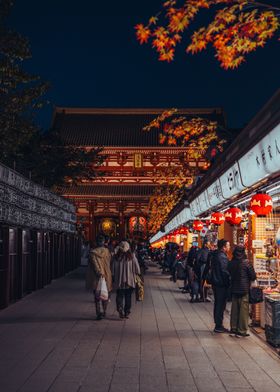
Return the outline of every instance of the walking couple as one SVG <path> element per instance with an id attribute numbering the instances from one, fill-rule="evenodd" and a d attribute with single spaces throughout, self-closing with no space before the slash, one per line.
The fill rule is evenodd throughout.
<path id="1" fill-rule="evenodd" d="M 257 278 L 253 267 L 249 262 L 247 258 L 244 246 L 238 245 L 233 251 L 233 257 L 230 262 L 226 254 L 230 251 L 230 246 L 229 241 L 223 239 L 218 241 L 218 249 L 212 254 L 211 261 L 211 279 L 214 295 L 214 317 L 215 325 L 214 332 L 221 333 L 230 332 L 231 335 L 238 337 L 242 336 L 244 337 L 249 336 L 248 331 L 249 307 L 249 292 L 251 283 Z M 230 331 L 223 326 L 223 317 L 229 293 L 232 297 L 232 302 L 230 322 Z"/>
<path id="2" fill-rule="evenodd" d="M 113 289 L 116 290 L 116 305 L 120 318 L 128 318 L 131 311 L 131 301 L 132 293 L 135 288 L 137 275 L 140 275 L 140 268 L 136 256 L 131 250 L 130 244 L 126 241 L 121 241 L 112 254 L 105 242 L 105 237 L 102 235 L 98 235 L 96 239 L 97 247 L 90 252 L 90 257 L 86 279 L 86 285 L 87 289 L 93 290 L 95 300 L 96 312 L 96 319 L 99 320 L 106 317 L 106 312 L 109 299 L 105 300 L 100 299 L 97 293 L 97 288 L 100 278 L 104 278 L 106 283 L 109 296 Z"/>

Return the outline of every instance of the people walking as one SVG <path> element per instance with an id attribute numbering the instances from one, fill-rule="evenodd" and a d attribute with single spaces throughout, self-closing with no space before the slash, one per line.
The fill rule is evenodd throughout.
<path id="1" fill-rule="evenodd" d="M 90 252 L 90 261 L 88 267 L 86 279 L 86 283 L 87 289 L 93 290 L 95 300 L 96 312 L 96 319 L 100 320 L 106 316 L 106 311 L 108 303 L 108 300 L 103 300 L 98 297 L 96 292 L 98 284 L 100 278 L 105 278 L 106 283 L 108 292 L 112 291 L 112 285 L 111 262 L 111 254 L 107 247 L 105 247 L 105 237 L 102 235 L 97 235 L 96 241 L 97 247 Z"/>
<path id="2" fill-rule="evenodd" d="M 211 278 L 214 295 L 214 319 L 215 325 L 214 332 L 219 333 L 229 332 L 223 325 L 223 318 L 227 300 L 228 295 L 228 291 L 230 284 L 230 275 L 228 269 L 228 261 L 227 253 L 230 249 L 229 241 L 222 239 L 218 241 L 218 250 L 213 252 L 211 263 Z"/>
<path id="3" fill-rule="evenodd" d="M 113 285 L 116 290 L 116 306 L 119 313 L 120 318 L 128 318 L 131 311 L 131 299 L 132 293 L 135 288 L 136 284 L 136 276 L 140 274 L 140 268 L 136 257 L 131 251 L 129 243 L 127 241 L 123 241 L 119 244 L 117 252 L 114 256 L 112 265 Z"/>
<path id="4" fill-rule="evenodd" d="M 233 257 L 231 261 L 228 265 L 228 270 L 231 277 L 231 286 L 232 300 L 230 324 L 231 329 L 230 332 L 232 335 L 245 337 L 250 335 L 246 332 L 248 331 L 249 307 L 249 291 L 251 283 L 256 279 L 256 274 L 252 264 L 248 260 L 244 246 L 236 246 L 233 252 Z"/>

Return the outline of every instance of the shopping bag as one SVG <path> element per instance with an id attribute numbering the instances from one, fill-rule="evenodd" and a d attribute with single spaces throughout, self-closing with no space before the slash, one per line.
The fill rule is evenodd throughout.
<path id="1" fill-rule="evenodd" d="M 104 277 L 101 277 L 98 282 L 97 287 L 95 292 L 95 296 L 97 300 L 107 301 L 109 297 L 108 292 L 106 281 Z"/>
<path id="2" fill-rule="evenodd" d="M 142 278 L 138 275 L 137 274 L 135 281 L 136 285 L 135 289 L 136 301 L 143 301 L 144 299 L 144 283 Z"/>

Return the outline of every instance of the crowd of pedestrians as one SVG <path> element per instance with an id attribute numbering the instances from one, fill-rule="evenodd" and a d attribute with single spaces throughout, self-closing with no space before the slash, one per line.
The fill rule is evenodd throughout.
<path id="1" fill-rule="evenodd" d="M 178 278 L 184 281 L 183 287 L 180 287 L 183 293 L 189 293 L 190 297 L 190 302 L 194 303 L 201 302 L 208 302 L 213 300 L 214 304 L 213 308 L 214 328 L 214 333 L 228 333 L 232 336 L 241 337 L 249 336 L 248 331 L 249 309 L 249 293 L 252 282 L 256 280 L 256 275 L 253 266 L 248 260 L 244 246 L 238 244 L 232 251 L 232 258 L 228 257 L 231 252 L 229 240 L 222 239 L 213 244 L 207 239 L 205 239 L 200 249 L 195 241 L 188 252 L 181 252 L 178 246 L 174 243 L 168 243 L 163 251 L 157 251 L 157 259 L 162 269 L 163 274 L 169 271 L 171 280 L 175 282 Z M 230 331 L 224 325 L 224 312 L 228 301 L 231 301 Z M 212 292 L 212 300 L 209 296 L 210 291 Z"/>
<path id="2" fill-rule="evenodd" d="M 170 280 L 176 282 L 177 278 L 185 281 L 182 288 L 183 293 L 190 293 L 190 302 L 194 303 L 213 301 L 214 333 L 229 333 L 233 336 L 240 337 L 248 337 L 249 301 L 249 293 L 252 282 L 257 278 L 253 266 L 248 260 L 244 246 L 238 245 L 231 251 L 229 241 L 222 239 L 212 244 L 206 237 L 200 249 L 197 242 L 193 242 L 189 252 L 180 251 L 179 246 L 172 242 L 167 244 L 164 250 L 155 250 L 152 254 L 152 260 L 156 261 L 161 265 L 162 273 L 170 272 Z M 124 240 L 117 244 L 110 241 L 109 237 L 98 235 L 96 239 L 96 247 L 90 250 L 86 281 L 87 288 L 93 292 L 96 309 L 96 319 L 100 320 L 106 317 L 107 306 L 110 299 L 110 293 L 114 290 L 116 294 L 116 309 L 120 318 L 129 318 L 132 304 L 132 295 L 140 281 L 143 294 L 143 276 L 146 270 L 145 259 L 146 251 L 143 244 L 130 243 Z M 230 330 L 224 326 L 224 313 L 228 299 L 231 300 Z M 100 295 L 100 281 L 106 285 L 106 295 Z M 228 258 L 231 252 L 232 257 Z"/>

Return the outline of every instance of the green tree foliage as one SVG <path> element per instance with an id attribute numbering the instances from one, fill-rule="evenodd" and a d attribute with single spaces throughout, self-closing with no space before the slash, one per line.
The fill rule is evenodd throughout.
<path id="1" fill-rule="evenodd" d="M 44 184 L 49 187 L 70 184 L 82 178 L 91 179 L 96 176 L 96 169 L 103 161 L 100 148 L 95 148 L 86 151 L 77 147 L 65 146 L 56 130 L 42 132 L 35 121 L 36 112 L 46 103 L 43 98 L 49 86 L 37 76 L 30 75 L 23 70 L 23 61 L 32 58 L 28 39 L 9 29 L 6 25 L 6 19 L 10 12 L 14 3 L 14 0 L 0 0 L 0 161 L 25 175 L 30 176 L 33 180 Z"/>
<path id="2" fill-rule="evenodd" d="M 65 146 L 60 136 L 59 131 L 54 129 L 42 134 L 37 133 L 30 141 L 24 150 L 25 161 L 20 160 L 18 162 L 21 170 L 25 175 L 30 177 L 33 181 L 38 182 L 48 187 L 55 187 L 59 191 L 61 186 L 70 186 L 73 184 L 77 184 L 82 180 L 92 180 L 98 175 L 102 175 L 101 171 L 96 170 L 104 162 L 104 157 L 102 154 L 102 149 L 97 147 L 86 150 L 75 146 Z"/>
<path id="3" fill-rule="evenodd" d="M 23 154 L 22 149 L 27 145 L 38 129 L 34 121 L 34 116 L 37 110 L 42 107 L 42 96 L 46 92 L 48 85 L 40 80 L 38 76 L 29 75 L 22 68 L 22 62 L 30 58 L 31 56 L 28 40 L 16 32 L 9 29 L 6 25 L 5 20 L 10 11 L 13 4 L 13 0 L 0 0 L 0 147 L 1 161 L 7 165 L 11 165 L 20 158 L 23 158 Z"/>

